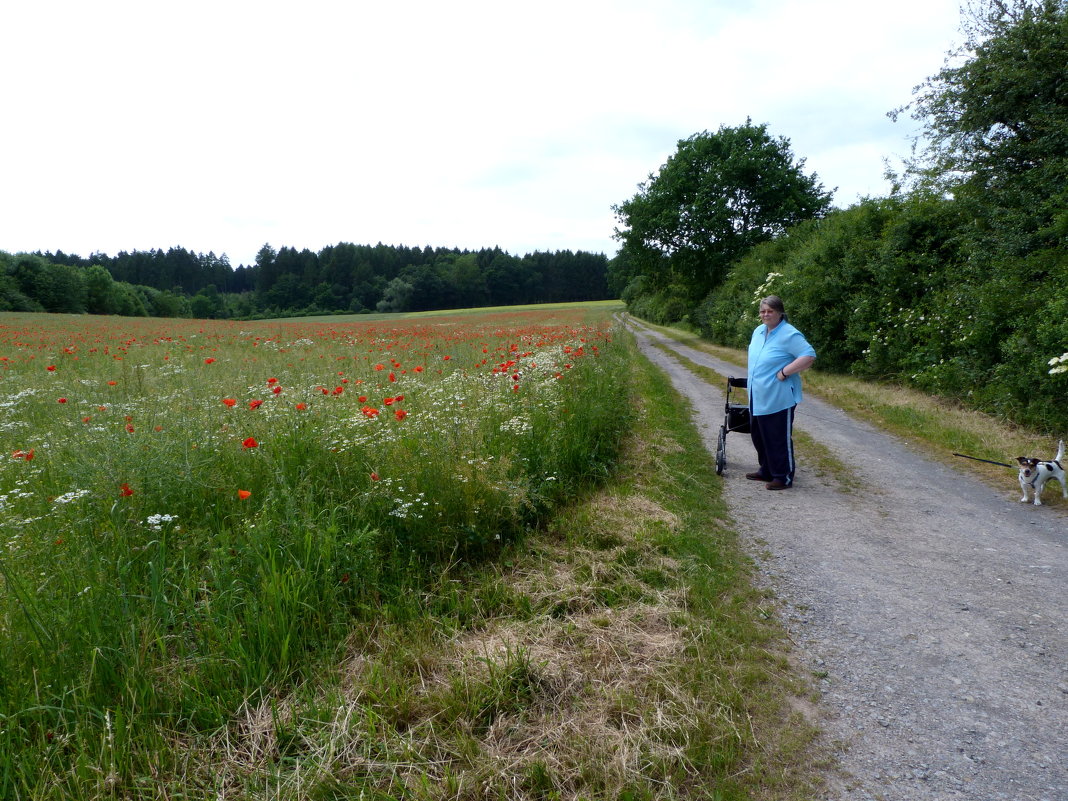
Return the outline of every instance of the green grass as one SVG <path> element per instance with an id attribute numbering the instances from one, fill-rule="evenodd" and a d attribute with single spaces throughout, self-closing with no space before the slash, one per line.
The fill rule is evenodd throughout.
<path id="1" fill-rule="evenodd" d="M 790 674 L 781 633 L 766 620 L 770 601 L 750 587 L 751 564 L 741 552 L 717 489 L 719 481 L 695 428 L 684 415 L 663 416 L 656 410 L 683 404 L 657 369 L 636 358 L 627 369 L 633 380 L 634 424 L 609 483 L 578 494 L 540 529 L 512 543 L 492 563 L 454 563 L 420 590 L 417 604 L 397 597 L 382 605 L 375 619 L 355 623 L 346 647 L 315 676 L 260 701 L 213 735 L 190 738 L 180 746 L 193 756 L 180 783 L 242 797 L 428 799 L 479 797 L 527 799 L 807 798 L 818 784 L 814 726 L 793 710 L 806 688 Z"/>
<path id="2" fill-rule="evenodd" d="M 516 313 L 510 325 L 493 316 L 408 327 L 140 321 L 17 315 L 3 316 L 0 388 L 13 455 L 0 463 L 0 584 L 0 796 L 21 799 L 146 795 L 182 786 L 176 778 L 140 785 L 152 773 L 174 774 L 185 759 L 167 743 L 225 729 L 244 705 L 259 705 L 279 690 L 309 681 L 344 646 L 357 622 L 420 617 L 425 584 L 452 562 L 489 559 L 568 499 L 604 477 L 629 426 L 626 347 L 613 347 L 607 325 L 585 325 L 589 311 L 575 308 L 544 315 Z"/>
<path id="3" fill-rule="evenodd" d="M 486 328 L 418 329 L 405 341 L 393 326 L 353 337 L 344 327 L 202 325 L 180 331 L 85 332 L 83 320 L 22 318 L 7 339 L 11 359 L 0 385 L 17 425 L 10 432 L 25 455 L 3 463 L 4 522 L 0 760 L 2 795 L 13 799 L 210 797 L 313 799 L 338 798 L 800 798 L 812 787 L 813 727 L 790 710 L 805 688 L 790 676 L 780 633 L 766 621 L 769 600 L 755 592 L 718 491 L 711 460 L 688 416 L 656 413 L 682 405 L 663 377 L 617 334 L 610 344 L 578 329 L 551 345 L 547 327 L 513 328 L 501 353 Z M 366 416 L 362 408 L 402 389 L 405 420 Z M 267 398 L 268 376 L 285 390 Z"/>
<path id="4" fill-rule="evenodd" d="M 625 309 L 623 302 L 618 300 L 595 301 L 492 307 L 476 307 L 456 309 L 398 313 L 381 313 L 334 315 L 286 318 L 286 322 L 311 323 L 317 322 L 332 323 L 386 322 L 393 321 L 418 320 L 428 318 L 501 314 L 509 315 L 520 312 L 535 312 L 539 315 L 551 315 L 552 313 L 578 310 L 597 318 Z"/>

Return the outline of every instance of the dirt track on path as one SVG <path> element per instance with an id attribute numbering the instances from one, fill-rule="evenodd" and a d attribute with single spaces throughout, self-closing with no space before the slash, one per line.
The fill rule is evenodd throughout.
<path id="1" fill-rule="evenodd" d="M 890 801 L 937 799 L 1067 801 L 1068 792 L 1068 517 L 1060 510 L 1020 503 L 1014 472 L 1007 471 L 1003 493 L 908 449 L 902 442 L 808 395 L 798 409 L 794 426 L 828 448 L 859 477 L 859 489 L 846 491 L 800 462 L 793 490 L 773 493 L 743 477 L 757 462 L 747 434 L 728 434 L 723 489 L 738 528 L 780 603 L 781 621 L 795 643 L 795 654 L 820 691 L 821 724 L 840 762 L 824 798 Z M 724 375 L 745 375 L 745 370 L 678 343 L 628 320 L 642 350 L 669 374 L 677 390 L 690 399 L 704 440 L 713 454 L 724 417 L 724 382 L 713 387 L 653 346 L 654 341 Z M 1061 490 L 1051 481 L 1046 494 Z"/>

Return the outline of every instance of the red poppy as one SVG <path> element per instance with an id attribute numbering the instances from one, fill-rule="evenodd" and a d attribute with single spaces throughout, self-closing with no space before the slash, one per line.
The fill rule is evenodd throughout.
<path id="1" fill-rule="evenodd" d="M 379 413 L 379 409 L 367 406 L 364 406 L 361 410 L 364 415 L 369 418 L 375 418 Z"/>
<path id="2" fill-rule="evenodd" d="M 56 366 L 54 365 L 50 365 L 46 368 L 48 372 L 53 372 L 56 370 Z"/>
<path id="3" fill-rule="evenodd" d="M 114 386 L 117 385 L 118 382 L 114 380 L 110 380 L 106 383 L 110 386 Z"/>
<path id="4" fill-rule="evenodd" d="M 252 493 L 250 491 L 246 490 L 239 489 L 237 492 L 239 499 L 244 500 L 250 497 Z"/>
<path id="5" fill-rule="evenodd" d="M 255 448 L 259 446 L 259 444 L 256 439 L 252 437 L 247 437 L 243 442 L 244 448 L 248 449 Z"/>
<path id="6" fill-rule="evenodd" d="M 388 380 L 391 382 L 395 382 L 396 381 L 396 377 L 394 372 L 390 372 L 388 376 Z"/>
<path id="7" fill-rule="evenodd" d="M 366 403 L 368 398 L 364 395 L 360 395 L 358 398 L 358 402 L 362 403 Z"/>
<path id="8" fill-rule="evenodd" d="M 26 461 L 31 461 L 34 457 L 34 449 L 30 449 L 29 451 L 17 450 L 12 453 L 12 458 L 17 459 L 23 459 Z"/>
<path id="9" fill-rule="evenodd" d="M 209 365 L 215 362 L 215 359 L 211 357 L 204 359 L 204 363 Z"/>
<path id="10" fill-rule="evenodd" d="M 370 474 L 370 477 L 372 481 L 379 481 L 380 479 L 379 475 L 375 472 L 372 471 Z"/>
<path id="11" fill-rule="evenodd" d="M 406 410 L 400 409 L 394 410 L 394 415 L 397 420 L 403 420 L 408 414 Z"/>
<path id="12" fill-rule="evenodd" d="M 67 402 L 67 398 L 65 397 L 61 397 L 57 399 L 57 402 L 61 404 L 66 404 Z"/>
<path id="13" fill-rule="evenodd" d="M 307 404 L 306 404 L 302 402 L 301 403 L 297 403 L 295 408 L 302 411 L 307 409 Z"/>
<path id="14" fill-rule="evenodd" d="M 274 377 L 272 377 L 267 379 L 267 383 L 268 385 L 272 385 L 278 383 L 278 379 Z"/>
<path id="15" fill-rule="evenodd" d="M 120 495 L 125 497 L 132 496 L 135 492 L 129 487 L 128 483 L 122 483 L 120 486 Z"/>
<path id="16" fill-rule="evenodd" d="M 82 418 L 82 422 L 85 423 L 89 423 L 91 419 L 91 417 L 87 416 Z"/>
<path id="17" fill-rule="evenodd" d="M 228 407 L 234 407 L 237 401 L 233 398 L 223 398 L 222 403 Z"/>
<path id="18" fill-rule="evenodd" d="M 272 387 L 272 393 L 276 395 L 281 393 L 283 388 L 279 385 L 277 385 Z"/>
<path id="19" fill-rule="evenodd" d="M 345 388 L 341 386 L 337 386 L 333 391 L 332 395 L 339 395 L 343 393 L 344 389 Z"/>
<path id="20" fill-rule="evenodd" d="M 389 406 L 394 403 L 395 399 L 394 397 L 388 397 L 383 399 L 384 406 L 385 405 Z"/>
<path id="21" fill-rule="evenodd" d="M 248 405 L 250 410 L 254 410 L 261 406 L 263 402 L 262 400 L 251 400 Z"/>

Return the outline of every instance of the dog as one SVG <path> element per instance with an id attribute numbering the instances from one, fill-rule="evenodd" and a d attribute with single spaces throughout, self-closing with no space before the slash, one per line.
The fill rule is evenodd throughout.
<path id="1" fill-rule="evenodd" d="M 1055 479 L 1060 482 L 1062 489 L 1062 496 L 1068 500 L 1068 484 L 1066 480 L 1065 469 L 1062 463 L 1064 459 L 1065 443 L 1061 439 L 1055 460 L 1045 461 L 1030 457 L 1016 457 L 1020 466 L 1019 473 L 1019 481 L 1023 494 L 1019 502 L 1026 503 L 1028 500 L 1028 488 L 1032 488 L 1034 493 L 1033 505 L 1041 505 L 1040 496 L 1044 486 L 1051 479 Z"/>

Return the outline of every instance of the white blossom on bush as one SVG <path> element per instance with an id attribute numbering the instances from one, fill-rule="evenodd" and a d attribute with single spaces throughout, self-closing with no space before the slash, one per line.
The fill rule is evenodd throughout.
<path id="1" fill-rule="evenodd" d="M 776 278 L 781 278 L 783 273 L 774 272 L 770 272 L 767 276 L 764 283 L 754 291 L 754 300 L 758 301 L 766 297 L 769 289 L 770 289 Z"/>
<path id="2" fill-rule="evenodd" d="M 1050 359 L 1048 363 L 1051 368 L 1048 372 L 1051 375 L 1068 372 L 1068 352 L 1064 352 L 1061 356 Z"/>

